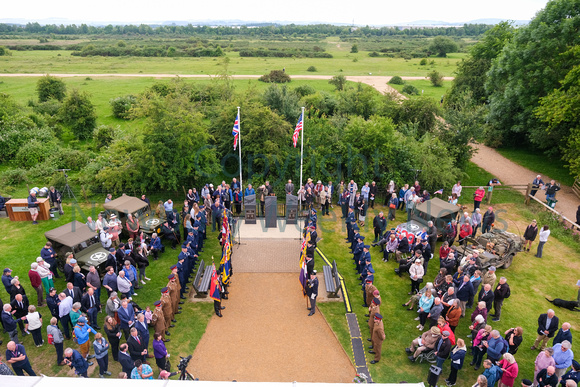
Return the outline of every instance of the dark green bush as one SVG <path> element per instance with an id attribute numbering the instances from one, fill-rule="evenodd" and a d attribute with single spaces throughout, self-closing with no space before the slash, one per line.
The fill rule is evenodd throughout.
<path id="1" fill-rule="evenodd" d="M 387 82 L 390 84 L 394 84 L 401 85 L 405 83 L 405 81 L 399 76 L 394 76 Z"/>
<path id="2" fill-rule="evenodd" d="M 291 81 L 291 80 L 290 76 L 285 73 L 284 71 L 280 70 L 272 70 L 269 74 L 265 74 L 258 79 L 263 82 L 272 83 L 286 83 Z"/>
<path id="3" fill-rule="evenodd" d="M 32 139 L 21 146 L 17 152 L 15 158 L 17 165 L 28 168 L 35 167 L 41 163 L 54 153 L 59 151 L 57 146 L 52 142 L 41 142 L 35 139 Z"/>
<path id="4" fill-rule="evenodd" d="M 127 95 L 125 96 L 117 97 L 109 101 L 112 109 L 113 114 L 116 118 L 125 119 L 130 119 L 130 111 L 133 106 L 137 104 L 137 100 L 135 96 L 131 95 Z"/>
<path id="5" fill-rule="evenodd" d="M 309 66 L 307 69 L 307 71 L 312 72 L 316 72 L 317 70 L 318 69 L 314 66 Z"/>
<path id="6" fill-rule="evenodd" d="M 95 129 L 93 136 L 94 143 L 93 144 L 94 149 L 98 151 L 102 148 L 108 146 L 114 141 L 115 131 L 113 127 L 106 125 L 100 125 Z"/>
<path id="7" fill-rule="evenodd" d="M 405 94 L 412 95 L 418 95 L 419 93 L 418 89 L 414 86 L 409 84 L 407 84 L 402 88 L 402 92 Z"/>
<path id="8" fill-rule="evenodd" d="M 312 87 L 313 86 L 308 85 L 302 85 L 295 88 L 294 91 L 297 94 L 301 97 L 302 97 L 313 94 L 317 91 Z"/>
<path id="9" fill-rule="evenodd" d="M 425 58 L 421 59 L 421 60 L 419 64 L 422 66 L 424 66 L 428 64 L 428 60 Z"/>

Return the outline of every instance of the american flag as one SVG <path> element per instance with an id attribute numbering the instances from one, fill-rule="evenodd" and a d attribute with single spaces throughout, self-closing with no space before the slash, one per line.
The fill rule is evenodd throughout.
<path id="1" fill-rule="evenodd" d="M 303 114 L 301 114 L 292 137 L 294 146 L 296 149 L 298 139 L 300 132 L 303 128 Z"/>
<path id="2" fill-rule="evenodd" d="M 239 113 L 238 113 L 232 130 L 232 134 L 234 137 L 234 142 L 233 147 L 235 151 L 237 146 L 240 131 L 239 126 Z"/>

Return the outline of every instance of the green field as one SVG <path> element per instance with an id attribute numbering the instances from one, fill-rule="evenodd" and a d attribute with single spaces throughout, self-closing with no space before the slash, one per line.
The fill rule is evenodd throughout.
<path id="1" fill-rule="evenodd" d="M 71 56 L 71 51 L 61 51 L 13 51 L 13 56 L 0 56 L 0 73 L 35 73 L 126 74 L 217 74 L 223 72 L 222 58 L 116 57 L 87 57 Z M 350 43 L 347 48 L 333 46 L 327 51 L 335 57 L 331 58 L 260 58 L 240 57 L 237 52 L 227 52 L 227 56 L 230 60 L 229 67 L 229 74 L 251 75 L 259 75 L 267 73 L 274 69 L 285 68 L 287 73 L 291 75 L 319 74 L 326 75 L 368 75 L 385 76 L 390 75 L 413 76 L 425 76 L 430 70 L 430 66 L 418 66 L 420 58 L 407 60 L 402 58 L 373 58 L 368 56 L 368 52 L 350 53 Z M 436 63 L 433 67 L 443 74 L 452 74 L 456 65 L 466 54 L 455 53 L 446 58 L 429 58 Z M 316 66 L 317 72 L 307 72 L 309 66 Z"/>

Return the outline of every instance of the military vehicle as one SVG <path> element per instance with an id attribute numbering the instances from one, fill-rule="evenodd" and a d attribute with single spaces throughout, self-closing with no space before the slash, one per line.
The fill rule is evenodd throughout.
<path id="1" fill-rule="evenodd" d="M 498 268 L 502 268 L 506 269 L 510 267 L 516 254 L 521 251 L 525 240 L 520 236 L 509 232 L 492 229 L 492 230 L 475 238 L 468 238 L 466 245 L 458 246 L 456 258 L 457 262 L 461 262 L 464 256 L 472 253 L 477 250 L 479 253 L 480 264 L 482 269 L 486 269 L 491 266 Z"/>
<path id="2" fill-rule="evenodd" d="M 58 256 L 58 268 L 62 271 L 64 267 L 67 252 L 72 252 L 78 264 L 84 272 L 88 272 L 90 266 L 95 266 L 102 274 L 104 271 L 104 266 L 109 252 L 103 248 L 96 233 L 90 230 L 88 226 L 78 221 L 77 220 L 46 232 L 45 235 L 46 239 L 52 243 L 52 247 Z"/>
<path id="3" fill-rule="evenodd" d="M 149 236 L 160 228 L 165 220 L 165 215 L 163 212 L 162 217 L 157 217 L 154 211 L 149 208 L 148 204 L 139 198 L 130 196 L 123 194 L 122 196 L 103 204 L 107 215 L 116 214 L 123 224 L 123 232 L 127 234 L 126 225 L 127 215 L 130 213 L 139 220 L 140 229 Z"/>
<path id="4" fill-rule="evenodd" d="M 442 236 L 445 226 L 452 220 L 457 219 L 457 215 L 460 210 L 458 206 L 449 203 L 437 198 L 433 198 L 417 205 L 416 206 L 409 222 L 404 223 L 397 226 L 398 231 L 405 231 L 408 233 L 416 234 L 422 231 L 423 228 L 427 226 L 428 221 L 432 221 L 437 228 L 439 236 L 440 238 Z"/>

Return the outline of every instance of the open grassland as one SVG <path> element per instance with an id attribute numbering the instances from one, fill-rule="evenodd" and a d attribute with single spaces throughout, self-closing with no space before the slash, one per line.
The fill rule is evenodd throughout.
<path id="1" fill-rule="evenodd" d="M 580 263 L 569 258 L 578 254 L 577 242 L 564 238 L 560 241 L 553 236 L 546 246 L 543 259 L 534 258 L 535 251 L 528 253 L 520 253 L 515 257 L 513 265 L 507 270 L 499 269 L 497 277 L 505 276 L 512 289 L 511 297 L 505 301 L 500 322 L 489 322 L 494 329 L 498 329 L 502 334 L 511 327 L 522 326 L 524 331 L 524 340 L 515 357 L 519 365 L 518 386 L 523 378 L 532 378 L 535 358 L 538 352 L 529 350 L 536 336 L 537 317 L 553 306 L 545 298 L 576 299 L 577 290 L 575 284 L 580 275 Z M 412 340 L 422 333 L 415 328 L 418 322 L 413 320 L 418 314 L 414 311 L 408 311 L 401 305 L 409 299 L 410 281 L 407 274 L 400 278 L 392 271 L 398 266 L 393 260 L 384 263 L 378 247 L 370 249 L 375 270 L 375 284 L 381 292 L 382 300 L 381 313 L 384 317 L 386 339 L 383 345 L 382 359 L 379 364 L 368 366 L 374 381 L 386 383 L 413 382 L 427 382 L 429 364 L 410 363 L 403 348 L 409 346 Z M 345 279 L 354 311 L 357 315 L 365 348 L 370 344 L 366 339 L 370 337 L 365 315 L 369 311 L 362 306 L 362 292 L 347 245 L 344 240 L 346 229 L 340 216 L 340 211 L 336 205 L 332 216 L 319 218 L 319 235 L 323 238 L 319 245 L 329 259 L 337 261 L 339 271 Z M 495 204 L 499 216 L 508 227 L 508 231 L 521 234 L 531 219 L 538 216 L 538 207 L 510 203 L 509 197 L 506 203 Z M 343 303 L 320 303 L 319 306 L 347 353 L 352 356 L 351 346 Z M 469 349 L 463 369 L 459 373 L 457 385 L 461 387 L 471 386 L 483 369 L 476 371 L 469 364 L 472 358 Z M 560 308 L 554 308 L 561 324 L 566 321 L 571 323 L 573 332 L 579 328 L 576 313 Z M 372 220 L 379 210 L 387 212 L 388 208 L 379 206 L 367 214 L 366 226 L 361 232 L 369 243 L 373 240 Z M 469 316 L 474 310 L 468 308 L 466 317 L 462 318 L 456 332 L 456 337 L 464 339 L 469 347 Z M 434 280 L 439 268 L 438 249 L 425 277 L 425 282 Z M 406 220 L 406 213 L 397 211 L 396 220 L 388 223 L 389 229 Z M 448 359 L 444 365 L 439 384 L 443 384 L 450 371 L 450 364 Z M 462 195 L 461 203 L 471 207 L 470 195 Z M 371 361 L 373 355 L 366 353 L 367 361 Z M 322 264 L 318 258 L 317 267 L 322 270 Z M 513 193 L 518 196 L 523 202 L 523 196 Z"/>
<path id="2" fill-rule="evenodd" d="M 437 87 L 433 86 L 430 80 L 406 80 L 404 84 L 409 84 L 415 86 L 419 92 L 419 96 L 423 96 L 427 97 L 440 101 L 441 99 L 452 86 L 452 81 L 443 81 L 443 85 L 441 87 Z M 405 85 L 390 84 L 388 85 L 394 88 L 402 94 L 402 90 Z M 411 96 L 404 94 L 408 97 L 412 98 L 416 96 Z"/>
<path id="3" fill-rule="evenodd" d="M 223 58 L 147 57 L 103 57 L 99 56 L 87 57 L 71 56 L 71 51 L 12 51 L 12 55 L 0 57 L 0 73 L 89 73 L 121 74 L 125 73 L 174 74 L 217 74 L 223 72 Z M 236 52 L 227 52 L 226 57 L 230 59 L 228 70 L 230 74 L 239 74 L 243 75 L 268 73 L 272 70 L 285 68 L 287 73 L 291 75 L 317 74 L 330 75 L 381 75 L 424 76 L 433 68 L 446 75 L 451 75 L 455 69 L 456 65 L 466 54 L 449 54 L 447 58 L 428 58 L 436 63 L 432 66 L 419 66 L 420 58 L 406 60 L 402 58 L 369 57 L 367 52 L 361 51 L 355 54 L 350 54 L 350 43 L 347 50 L 330 46 L 328 51 L 334 58 L 264 58 L 242 57 Z M 307 72 L 310 66 L 315 66 L 318 72 Z"/>

